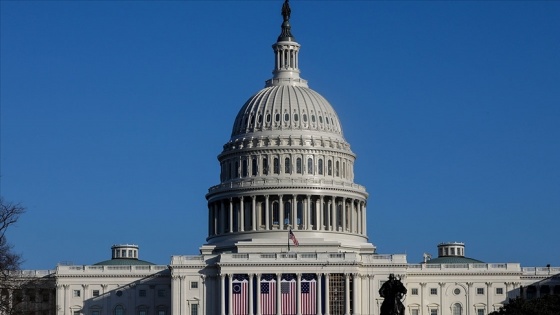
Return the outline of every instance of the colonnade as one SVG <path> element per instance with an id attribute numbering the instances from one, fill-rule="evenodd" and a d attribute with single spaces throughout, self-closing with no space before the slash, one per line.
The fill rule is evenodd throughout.
<path id="1" fill-rule="evenodd" d="M 263 195 L 243 196 L 218 200 L 209 203 L 208 234 L 213 236 L 237 232 L 254 231 L 285 230 L 289 228 L 297 230 L 336 231 L 366 235 L 366 213 L 365 200 L 344 197 L 323 195 L 294 195 Z"/>
<path id="2" fill-rule="evenodd" d="M 248 281 L 248 287 L 245 295 L 247 298 L 243 313 L 247 315 L 262 315 L 273 314 L 268 310 L 263 310 L 262 293 L 262 280 L 264 275 L 273 276 L 274 281 L 277 285 L 275 291 L 270 293 L 275 295 L 275 304 L 272 312 L 276 315 L 295 315 L 322 314 L 329 315 L 356 314 L 360 313 L 361 289 L 361 276 L 355 273 L 333 274 L 325 273 L 317 274 L 313 274 L 316 287 L 314 291 L 315 295 L 311 300 L 315 303 L 312 308 L 306 307 L 305 310 L 302 306 L 302 277 L 309 274 L 295 273 L 297 274 L 283 274 L 279 273 L 273 274 L 245 274 L 241 275 L 229 273 L 223 273 L 219 275 L 220 279 L 220 314 L 225 315 L 240 314 L 239 308 L 234 308 L 233 297 L 234 291 L 233 289 L 235 276 L 244 276 Z M 295 294 L 296 298 L 295 313 L 291 312 L 284 314 L 282 306 L 282 294 L 286 294 L 281 288 L 280 284 L 284 275 L 295 275 L 296 283 L 296 292 L 289 294 Z"/>

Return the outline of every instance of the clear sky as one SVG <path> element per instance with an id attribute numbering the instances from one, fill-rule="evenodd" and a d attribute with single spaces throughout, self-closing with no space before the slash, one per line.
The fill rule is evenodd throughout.
<path id="1" fill-rule="evenodd" d="M 8 200 L 23 203 L 28 211 L 7 234 L 16 251 L 23 254 L 25 269 L 51 269 L 63 261 L 89 265 L 110 258 L 110 245 L 129 242 L 140 245 L 140 258 L 159 264 L 169 264 L 171 255 L 197 254 L 207 235 L 207 209 L 205 195 L 209 187 L 219 183 L 219 166 L 216 157 L 228 140 L 237 110 L 272 76 L 273 52 L 271 47 L 280 32 L 282 1 L 0 1 L 1 77 L 1 194 Z M 338 112 L 346 137 L 357 156 L 354 181 L 365 186 L 370 194 L 367 217 L 369 238 L 382 254 L 407 253 L 409 262 L 420 262 L 424 251 L 436 255 L 436 244 L 452 240 L 466 243 L 466 256 L 489 262 L 519 262 L 524 266 L 560 265 L 560 1 L 302 1 L 292 0 L 292 31 L 301 46 L 300 67 L 311 88 L 324 95 Z"/>

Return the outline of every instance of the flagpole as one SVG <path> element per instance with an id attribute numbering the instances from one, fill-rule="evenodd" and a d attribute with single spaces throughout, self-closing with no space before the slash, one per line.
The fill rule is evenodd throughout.
<path id="1" fill-rule="evenodd" d="M 288 254 L 290 250 L 290 235 L 291 227 L 289 227 L 288 238 Z"/>

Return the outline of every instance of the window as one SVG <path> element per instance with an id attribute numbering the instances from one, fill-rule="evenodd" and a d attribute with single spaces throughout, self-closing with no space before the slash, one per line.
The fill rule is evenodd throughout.
<path id="1" fill-rule="evenodd" d="M 147 310 L 143 308 L 141 309 L 139 309 L 138 314 L 139 315 L 147 315 Z"/>
<path id="2" fill-rule="evenodd" d="M 335 176 L 339 177 L 339 163 L 340 165 L 339 161 L 336 161 L 335 166 Z"/>
<path id="3" fill-rule="evenodd" d="M 412 288 L 411 290 L 411 294 L 414 295 L 418 295 L 418 289 L 416 288 Z"/>
<path id="4" fill-rule="evenodd" d="M 77 311 L 73 311 L 73 315 L 80 315 L 80 311 L 79 310 Z"/>
<path id="5" fill-rule="evenodd" d="M 158 297 L 165 297 L 166 293 L 164 289 L 160 289 L 157 291 Z"/>
<path id="6" fill-rule="evenodd" d="M 198 304 L 191 304 L 191 315 L 198 315 Z"/>
<path id="7" fill-rule="evenodd" d="M 438 315 L 438 310 L 436 309 L 431 309 L 430 311 L 430 315 Z"/>
<path id="8" fill-rule="evenodd" d="M 191 284 L 191 289 L 197 289 L 198 287 L 198 282 L 194 281 L 192 281 Z"/>
<path id="9" fill-rule="evenodd" d="M 114 311 L 114 315 L 124 315 L 124 307 L 121 305 L 119 305 L 115 307 Z"/>
<path id="10" fill-rule="evenodd" d="M 79 290 L 73 290 L 73 296 L 76 297 L 80 297 L 81 295 L 81 291 Z"/>
<path id="11" fill-rule="evenodd" d="M 166 311 L 162 309 L 159 309 L 158 311 L 158 315 L 166 315 Z"/>
<path id="12" fill-rule="evenodd" d="M 91 313 L 91 315 L 100 315 L 100 312 L 97 310 L 93 310 Z"/>
<path id="13" fill-rule="evenodd" d="M 307 173 L 309 174 L 313 174 L 313 162 L 312 158 L 308 158 L 307 169 Z"/>
<path id="14" fill-rule="evenodd" d="M 417 309 L 411 309 L 411 315 L 419 315 L 419 310 Z"/>
<path id="15" fill-rule="evenodd" d="M 462 315 L 462 307 L 459 303 L 455 303 L 453 306 L 452 310 L 452 314 L 455 315 Z"/>
<path id="16" fill-rule="evenodd" d="M 476 294 L 479 295 L 485 294 L 484 293 L 484 288 L 477 288 L 476 290 Z"/>
<path id="17" fill-rule="evenodd" d="M 92 296 L 94 297 L 98 297 L 100 294 L 99 290 L 93 290 L 92 292 Z"/>
<path id="18" fill-rule="evenodd" d="M 274 174 L 279 174 L 280 172 L 279 158 L 275 157 L 273 161 Z"/>
<path id="19" fill-rule="evenodd" d="M 332 176 L 332 161 L 330 160 L 326 163 L 328 163 L 328 173 L 326 173 L 330 176 Z"/>
<path id="20" fill-rule="evenodd" d="M 503 288 L 496 288 L 496 294 L 498 295 L 502 295 L 503 293 Z"/>
<path id="21" fill-rule="evenodd" d="M 142 297 L 146 297 L 146 291 L 145 289 L 141 289 L 140 291 L 139 289 L 139 296 Z"/>
<path id="22" fill-rule="evenodd" d="M 252 174 L 253 176 L 257 176 L 258 171 L 257 160 L 258 159 L 254 158 L 252 160 Z"/>
<path id="23" fill-rule="evenodd" d="M 477 309 L 477 315 L 485 315 L 485 313 L 484 309 Z"/>
<path id="24" fill-rule="evenodd" d="M 438 294 L 437 290 L 438 292 L 437 288 L 431 288 L 430 290 L 430 294 L 432 295 L 436 295 Z"/>
<path id="25" fill-rule="evenodd" d="M 302 159 L 298 157 L 296 160 L 296 173 L 301 174 L 302 174 Z"/>
<path id="26" fill-rule="evenodd" d="M 455 288 L 453 292 L 455 295 L 459 295 L 461 292 L 462 291 L 458 288 Z"/>
<path id="27" fill-rule="evenodd" d="M 319 175 L 323 175 L 323 161 L 324 160 L 320 159 L 318 161 L 318 173 Z"/>
<path id="28" fill-rule="evenodd" d="M 248 175 L 248 161 L 244 159 L 243 161 L 242 159 L 242 177 L 247 177 Z"/>
<path id="29" fill-rule="evenodd" d="M 266 157 L 264 158 L 263 159 L 263 173 L 264 175 L 268 175 L 268 161 Z"/>
<path id="30" fill-rule="evenodd" d="M 285 158 L 285 169 L 284 173 L 286 174 L 290 174 L 291 172 L 291 165 L 290 158 L 286 157 L 288 158 Z"/>

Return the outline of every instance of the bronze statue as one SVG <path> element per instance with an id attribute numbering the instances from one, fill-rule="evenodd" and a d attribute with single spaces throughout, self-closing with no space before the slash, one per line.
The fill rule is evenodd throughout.
<path id="1" fill-rule="evenodd" d="M 405 315 L 405 307 L 401 301 L 404 296 L 407 292 L 407 290 L 399 279 L 395 278 L 394 274 L 389 274 L 389 281 L 385 282 L 382 286 L 379 291 L 380 296 L 384 298 L 384 301 L 382 302 L 380 315 Z"/>
<path id="2" fill-rule="evenodd" d="M 282 7 L 282 14 L 284 21 L 288 21 L 290 19 L 291 11 L 289 4 L 289 0 L 285 0 L 285 1 Z"/>

